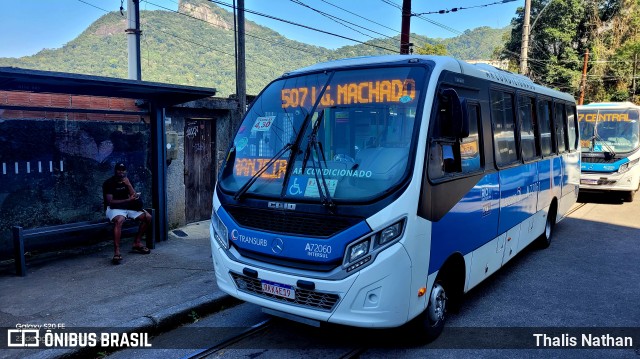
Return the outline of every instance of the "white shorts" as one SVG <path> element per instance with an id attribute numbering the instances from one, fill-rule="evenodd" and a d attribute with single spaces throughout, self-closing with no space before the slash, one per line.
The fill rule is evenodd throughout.
<path id="1" fill-rule="evenodd" d="M 131 210 L 123 209 L 112 209 L 108 206 L 106 210 L 106 215 L 109 220 L 112 221 L 117 216 L 123 216 L 126 218 L 135 219 L 139 217 L 145 213 L 146 212 L 140 211 Z"/>

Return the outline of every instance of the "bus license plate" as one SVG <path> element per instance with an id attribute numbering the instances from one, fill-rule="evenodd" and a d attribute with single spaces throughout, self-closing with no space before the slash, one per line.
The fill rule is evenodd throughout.
<path id="1" fill-rule="evenodd" d="M 261 282 L 263 292 L 269 294 L 277 296 L 291 299 L 295 299 L 295 291 L 292 286 L 287 285 L 268 281 L 262 279 Z"/>

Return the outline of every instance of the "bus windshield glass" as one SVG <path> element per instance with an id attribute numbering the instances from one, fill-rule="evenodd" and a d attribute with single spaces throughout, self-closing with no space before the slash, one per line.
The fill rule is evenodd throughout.
<path id="1" fill-rule="evenodd" d="M 414 132 L 419 128 L 416 119 L 417 107 L 423 91 L 426 69 L 422 67 L 385 67 L 387 68 L 337 70 L 285 78 L 273 82 L 256 98 L 244 119 L 233 141 L 233 146 L 218 181 L 222 190 L 234 193 L 237 199 L 241 195 L 294 200 L 319 201 L 327 198 L 336 202 L 365 201 L 380 196 L 397 186 L 409 173 L 410 148 Z"/>
<path id="2" fill-rule="evenodd" d="M 639 147 L 639 134 L 640 132 L 638 111 L 633 109 L 612 109 L 608 110 L 600 109 L 584 109 L 579 111 L 578 116 L 581 139 L 581 148 L 582 152 L 608 152 L 621 153 L 633 151 Z"/>

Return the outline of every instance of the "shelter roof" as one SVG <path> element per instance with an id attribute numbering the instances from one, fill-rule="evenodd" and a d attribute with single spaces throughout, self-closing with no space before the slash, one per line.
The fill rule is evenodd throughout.
<path id="1" fill-rule="evenodd" d="M 0 90 L 9 90 L 98 96 L 129 98 L 151 101 L 162 107 L 167 107 L 216 95 L 216 88 L 209 88 L 142 81 L 89 75 L 57 72 L 26 69 L 11 67 L 0 67 Z"/>

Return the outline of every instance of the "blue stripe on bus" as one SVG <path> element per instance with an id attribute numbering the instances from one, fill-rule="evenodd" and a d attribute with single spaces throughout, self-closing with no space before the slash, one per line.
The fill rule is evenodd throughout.
<path id="1" fill-rule="evenodd" d="M 630 161 L 628 158 L 624 158 L 612 163 L 598 163 L 582 162 L 581 167 L 581 171 L 596 172 L 614 172 L 618 171 L 620 166 Z"/>
<path id="2" fill-rule="evenodd" d="M 354 240 L 371 232 L 370 227 L 363 221 L 329 238 L 319 238 L 284 235 L 243 228 L 233 221 L 224 208 L 220 207 L 217 212 L 218 216 L 226 226 L 229 234 L 229 242 L 243 249 L 280 258 L 291 259 L 319 263 L 333 262 L 337 260 L 342 260 L 347 244 Z M 272 248 L 277 238 L 282 240 L 282 251 L 278 253 Z"/>
<path id="3" fill-rule="evenodd" d="M 464 255 L 474 250 L 497 236 L 498 226 L 500 193 L 497 172 L 485 176 L 440 220 L 433 223 L 430 259 L 429 264 L 429 273 L 436 272 L 453 252 L 460 252 Z"/>
<path id="4" fill-rule="evenodd" d="M 504 233 L 511 228 L 522 222 L 536 212 L 537 199 L 538 195 L 538 184 L 537 163 L 530 163 L 503 170 L 499 172 L 500 184 L 500 217 L 498 230 L 498 234 Z"/>
<path id="5" fill-rule="evenodd" d="M 432 224 L 432 242 L 429 266 L 429 275 L 439 270 L 449 256 L 456 252 L 465 255 L 473 251 L 529 218 L 538 211 L 550 205 L 555 191 L 561 188 L 566 171 L 562 171 L 563 162 L 560 156 L 501 170 L 500 172 L 487 175 L 440 220 Z"/>

